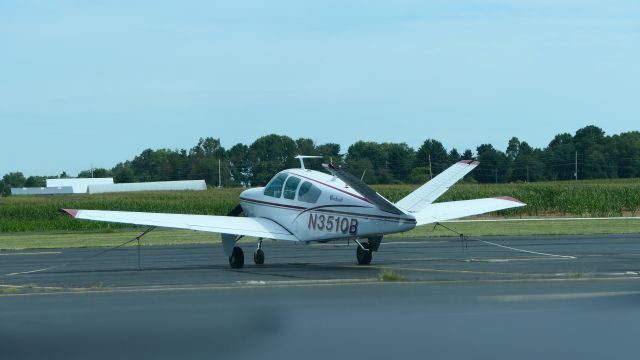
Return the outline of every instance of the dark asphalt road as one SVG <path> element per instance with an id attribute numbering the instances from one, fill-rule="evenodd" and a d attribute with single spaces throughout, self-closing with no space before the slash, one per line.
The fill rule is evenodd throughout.
<path id="1" fill-rule="evenodd" d="M 398 357 L 452 359 L 467 357 L 494 359 L 637 358 L 636 333 L 640 326 L 640 235 L 618 236 L 591 236 L 500 238 L 486 240 L 531 251 L 576 257 L 558 258 L 517 252 L 472 241 L 465 250 L 458 240 L 396 239 L 383 244 L 371 267 L 355 266 L 355 246 L 264 243 L 268 263 L 262 266 L 253 265 L 250 258 L 254 244 L 245 244 L 246 267 L 241 270 L 230 270 L 219 245 L 142 248 L 142 271 L 138 271 L 136 248 L 117 250 L 87 261 L 77 261 L 102 250 L 94 249 L 0 252 L 0 354 L 2 359 L 41 358 L 124 358 L 147 359 L 204 358 L 360 358 L 389 359 Z M 375 280 L 381 269 L 392 268 L 409 280 L 401 283 L 381 283 Z M 48 271 L 15 275 L 9 274 L 53 267 Z"/>

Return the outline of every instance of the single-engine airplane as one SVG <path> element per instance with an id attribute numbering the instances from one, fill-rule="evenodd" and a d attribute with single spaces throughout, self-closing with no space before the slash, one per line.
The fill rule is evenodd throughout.
<path id="1" fill-rule="evenodd" d="M 458 162 L 396 203 L 391 203 L 359 179 L 342 169 L 331 164 L 322 164 L 328 173 L 305 169 L 304 158 L 319 158 L 315 156 L 297 156 L 300 162 L 300 168 L 284 170 L 275 175 L 265 187 L 254 188 L 243 191 L 240 195 L 240 203 L 226 216 L 64 209 L 60 210 L 78 219 L 201 231 L 221 234 L 223 248 L 232 268 L 243 268 L 244 256 L 242 249 L 235 245 L 239 239 L 246 236 L 259 238 L 254 257 L 255 264 L 264 264 L 265 258 L 261 240 L 267 239 L 303 242 L 326 242 L 337 240 L 352 239 L 357 243 L 356 256 L 359 265 L 369 265 L 372 260 L 372 253 L 378 251 L 384 235 L 404 232 L 423 225 L 527 205 L 512 197 L 502 197 L 435 203 L 433 202 L 478 165 L 477 161 L 465 160 Z"/>

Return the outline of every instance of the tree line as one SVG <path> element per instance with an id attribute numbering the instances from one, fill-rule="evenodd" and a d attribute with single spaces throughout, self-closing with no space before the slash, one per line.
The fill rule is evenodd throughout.
<path id="1" fill-rule="evenodd" d="M 322 155 L 324 161 L 340 165 L 369 184 L 423 183 L 460 160 L 477 160 L 481 163 L 465 180 L 482 183 L 527 182 L 550 180 L 623 178 L 640 177 L 640 132 L 635 131 L 609 136 L 600 128 L 592 125 L 580 129 L 573 135 L 566 133 L 556 135 L 546 148 L 535 148 L 515 137 L 510 138 L 505 151 L 498 150 L 491 144 L 480 144 L 474 151 L 467 149 L 460 153 L 455 147 L 449 150 L 440 142 L 434 139 L 428 139 L 416 150 L 404 143 L 380 143 L 368 141 L 358 141 L 350 146 L 344 154 L 336 143 L 316 144 L 310 139 L 302 138 L 295 140 L 287 136 L 273 134 L 261 137 L 249 145 L 239 143 L 228 149 L 222 146 L 220 140 L 212 137 L 201 138 L 192 149 L 147 149 L 133 159 L 119 163 L 110 169 L 91 169 L 80 172 L 77 177 L 113 177 L 117 183 L 132 182 L 204 179 L 209 186 L 263 186 L 278 171 L 299 165 L 296 155 Z M 10 187 L 44 187 L 46 176 L 35 176 L 25 177 L 21 172 L 12 172 L 3 176 L 0 187 L 5 195 L 9 193 Z M 306 160 L 307 168 L 321 169 L 321 161 Z M 65 171 L 56 177 L 68 177 Z"/>

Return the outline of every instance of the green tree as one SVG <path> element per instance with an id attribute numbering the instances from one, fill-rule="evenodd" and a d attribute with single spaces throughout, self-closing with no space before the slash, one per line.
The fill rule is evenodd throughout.
<path id="1" fill-rule="evenodd" d="M 359 159 L 354 159 L 348 160 L 347 165 L 347 171 L 348 171 L 355 176 L 362 179 L 365 183 L 372 184 L 378 183 L 378 179 L 375 173 L 374 166 L 370 159 L 366 158 Z"/>
<path id="2" fill-rule="evenodd" d="M 189 156 L 192 156 L 204 158 L 212 158 L 219 159 L 225 156 L 225 149 L 221 145 L 220 140 L 212 137 L 207 137 L 205 138 L 200 138 L 197 145 L 192 148 L 189 153 Z"/>
<path id="3" fill-rule="evenodd" d="M 615 150 L 616 156 L 611 159 L 617 170 L 618 177 L 627 178 L 640 177 L 640 132 L 636 131 L 632 131 L 612 136 L 611 141 L 611 145 Z"/>
<path id="4" fill-rule="evenodd" d="M 466 149 L 461 156 L 461 160 L 475 160 L 474 154 L 473 153 L 470 149 Z"/>
<path id="5" fill-rule="evenodd" d="M 544 151 L 545 165 L 545 178 L 549 180 L 566 180 L 574 178 L 575 153 L 576 149 L 571 134 L 563 133 L 555 136 Z"/>
<path id="6" fill-rule="evenodd" d="M 26 179 L 24 187 L 45 187 L 46 185 L 46 177 L 42 176 L 30 176 Z"/>
<path id="7" fill-rule="evenodd" d="M 579 157 L 578 168 L 578 173 L 580 178 L 589 179 L 599 178 L 616 177 L 615 168 L 609 166 L 606 152 L 608 140 L 603 130 L 597 126 L 590 125 L 576 131 L 573 141 Z"/>
<path id="8" fill-rule="evenodd" d="M 544 165 L 541 159 L 543 153 L 542 150 L 532 148 L 526 141 L 520 142 L 518 140 L 518 147 L 515 151 L 515 157 L 512 161 L 511 166 L 512 171 L 511 176 L 511 180 L 516 181 L 539 181 L 544 179 Z"/>
<path id="9" fill-rule="evenodd" d="M 410 183 L 419 184 L 423 184 L 429 181 L 429 171 L 427 167 L 416 167 L 411 170 L 410 174 L 408 179 Z"/>
<path id="10" fill-rule="evenodd" d="M 480 165 L 473 172 L 473 176 L 477 181 L 485 183 L 498 182 L 504 182 L 508 181 L 510 177 L 509 170 L 509 160 L 505 153 L 497 150 L 490 144 L 483 144 L 477 147 L 478 158 Z"/>
<path id="11" fill-rule="evenodd" d="M 297 154 L 297 145 L 290 137 L 271 134 L 260 138 L 253 142 L 249 148 L 249 157 L 252 163 L 252 176 L 251 183 L 257 185 L 264 185 L 272 178 L 274 174 L 285 169 L 297 166 L 297 160 L 294 158 Z"/>
<path id="12" fill-rule="evenodd" d="M 386 155 L 385 170 L 378 169 L 378 180 L 384 183 L 394 182 L 398 183 L 406 181 L 413 167 L 415 160 L 415 151 L 405 143 L 383 143 L 381 146 Z"/>
<path id="13" fill-rule="evenodd" d="M 3 196 L 9 196 L 11 193 L 11 188 L 20 188 L 25 187 L 26 179 L 21 172 L 10 172 L 12 173 L 5 174 L 0 182 L 0 191 Z"/>
<path id="14" fill-rule="evenodd" d="M 9 196 L 11 192 L 11 187 L 6 184 L 5 183 L 3 180 L 0 180 L 0 195 L 4 197 Z"/>
<path id="15" fill-rule="evenodd" d="M 319 149 L 311 139 L 305 138 L 300 138 L 296 140 L 297 152 L 298 155 L 317 156 L 321 156 L 323 155 Z M 322 164 L 324 161 L 324 159 L 308 159 L 304 161 L 305 165 L 305 168 L 320 171 L 322 170 Z"/>
<path id="16" fill-rule="evenodd" d="M 111 170 L 115 183 L 128 183 L 135 182 L 136 180 L 135 174 L 131 166 L 131 162 L 129 161 L 119 163 Z"/>
<path id="17" fill-rule="evenodd" d="M 383 171 L 387 166 L 387 156 L 381 144 L 374 142 L 370 142 L 358 141 L 349 147 L 345 161 L 346 170 L 359 177 L 363 174 L 366 168 L 365 181 L 368 183 L 384 183 L 390 180 L 388 171 Z M 384 172 L 379 180 L 378 174 Z M 369 167 L 362 168 L 365 164 Z"/>
<path id="18" fill-rule="evenodd" d="M 513 137 L 508 141 L 508 146 L 506 152 L 507 157 L 512 161 L 518 156 L 521 147 L 521 143 L 519 139 L 517 137 Z"/>
<path id="19" fill-rule="evenodd" d="M 433 139 L 426 139 L 416 153 L 414 167 L 429 167 L 429 157 L 431 160 L 431 168 L 434 177 L 443 171 L 451 165 L 450 159 L 447 152 L 442 143 Z"/>
<path id="20" fill-rule="evenodd" d="M 11 187 L 20 188 L 25 186 L 26 179 L 22 172 L 12 172 L 5 175 L 4 175 L 2 179 L 5 185 Z"/>
<path id="21" fill-rule="evenodd" d="M 78 174 L 78 178 L 107 178 L 112 177 L 112 171 L 107 169 L 101 168 L 97 168 L 95 169 L 91 170 L 86 170 L 82 171 Z"/>
<path id="22" fill-rule="evenodd" d="M 184 178 L 194 180 L 204 179 L 206 183 L 213 187 L 219 185 L 228 186 L 233 184 L 231 171 L 229 167 L 229 162 L 226 158 L 226 151 L 221 145 L 220 140 L 212 137 L 200 138 L 198 144 L 190 150 L 183 162 L 184 166 L 188 173 Z M 180 161 L 179 158 L 174 161 Z"/>
<path id="23" fill-rule="evenodd" d="M 320 155 L 320 154 L 315 145 L 313 141 L 313 140 L 306 138 L 300 138 L 295 141 L 298 155 Z"/>
<path id="24" fill-rule="evenodd" d="M 227 157 L 231 174 L 234 184 L 244 186 L 251 186 L 251 180 L 253 176 L 253 168 L 252 163 L 249 157 L 249 146 L 239 143 L 230 148 L 227 153 Z"/>
<path id="25" fill-rule="evenodd" d="M 454 164 L 460 161 L 461 160 L 461 156 L 456 148 L 454 148 L 449 152 L 448 157 L 448 163 L 450 164 Z"/>

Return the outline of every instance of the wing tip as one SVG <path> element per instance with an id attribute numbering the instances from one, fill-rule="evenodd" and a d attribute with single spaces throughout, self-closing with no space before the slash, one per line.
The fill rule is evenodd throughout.
<path id="1" fill-rule="evenodd" d="M 62 209 L 62 208 L 58 210 L 62 213 L 64 213 L 71 216 L 75 218 L 77 215 L 79 211 L 80 210 L 74 209 Z"/>
<path id="2" fill-rule="evenodd" d="M 474 165 L 478 165 L 480 162 L 476 160 L 462 160 L 458 162 L 459 164 Z"/>
<path id="3" fill-rule="evenodd" d="M 505 200 L 518 203 L 522 205 L 522 206 L 527 205 L 527 204 L 515 198 L 507 196 L 503 196 L 495 198 L 498 199 Z"/>

